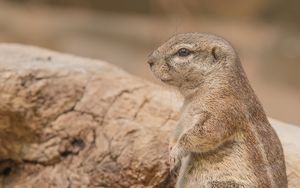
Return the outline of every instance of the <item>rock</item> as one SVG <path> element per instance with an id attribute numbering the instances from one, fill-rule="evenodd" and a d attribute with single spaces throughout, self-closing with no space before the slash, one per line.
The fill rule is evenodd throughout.
<path id="1" fill-rule="evenodd" d="M 283 145 L 287 169 L 288 181 L 289 188 L 298 188 L 300 184 L 300 128 L 293 125 L 290 125 L 286 123 L 284 123 L 274 119 L 270 119 L 271 124 L 272 124 L 276 131 Z"/>
<path id="2" fill-rule="evenodd" d="M 168 157 L 168 137 L 178 118 L 178 109 L 182 100 L 177 96 L 155 85 L 130 75 L 118 68 L 104 62 L 61 54 L 33 47 L 10 44 L 1 44 L 0 49 L 0 173 L 0 185 L 13 188 L 46 187 L 72 188 L 79 187 L 149 188 L 153 187 L 158 188 L 172 187 L 175 181 L 169 176 Z M 293 151 L 299 144 L 294 141 L 284 142 L 287 136 L 283 134 L 279 134 L 285 145 L 290 183 L 291 187 L 299 185 L 299 158 L 300 154 Z M 286 130 L 280 125 L 276 131 Z"/>

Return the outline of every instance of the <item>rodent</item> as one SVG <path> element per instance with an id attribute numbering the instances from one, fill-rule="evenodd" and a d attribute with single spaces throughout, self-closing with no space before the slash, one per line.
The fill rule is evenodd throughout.
<path id="1" fill-rule="evenodd" d="M 236 52 L 230 43 L 221 37 L 206 33 L 185 33 L 175 35 L 159 47 L 149 56 L 148 61 L 151 70 L 155 76 L 163 82 L 178 89 L 185 99 L 180 112 L 180 118 L 170 141 L 170 167 L 173 172 L 176 168 L 180 168 L 176 186 L 178 188 L 233 188 L 237 187 L 256 188 L 287 188 L 286 168 L 282 146 L 276 133 L 269 123 L 262 106 L 250 85 Z"/>

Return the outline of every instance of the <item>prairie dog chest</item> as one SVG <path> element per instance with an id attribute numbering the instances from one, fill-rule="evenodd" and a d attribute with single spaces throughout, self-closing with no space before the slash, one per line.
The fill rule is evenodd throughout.
<path id="1" fill-rule="evenodd" d="M 177 125 L 182 126 L 182 129 L 185 130 L 192 128 L 194 126 L 199 123 L 203 116 L 203 111 L 201 107 L 202 106 L 198 106 L 190 104 L 184 104 L 180 112 L 180 118 Z"/>

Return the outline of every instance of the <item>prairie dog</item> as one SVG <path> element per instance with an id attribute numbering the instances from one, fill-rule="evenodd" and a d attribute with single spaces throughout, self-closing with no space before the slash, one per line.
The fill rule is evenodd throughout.
<path id="1" fill-rule="evenodd" d="M 154 75 L 163 82 L 178 89 L 185 99 L 182 107 L 179 121 L 170 142 L 170 161 L 171 171 L 179 167 L 180 169 L 176 185 L 177 188 L 233 188 L 237 187 L 262 188 L 287 188 L 287 182 L 286 170 L 282 146 L 278 137 L 268 121 L 267 117 L 246 76 L 237 54 L 229 42 L 220 37 L 211 34 L 201 33 L 187 33 L 175 35 L 153 52 L 149 57 L 148 62 Z"/>

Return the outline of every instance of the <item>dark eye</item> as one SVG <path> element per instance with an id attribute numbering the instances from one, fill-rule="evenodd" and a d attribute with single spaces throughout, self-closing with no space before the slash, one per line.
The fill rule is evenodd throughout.
<path id="1" fill-rule="evenodd" d="M 185 48 L 180 48 L 182 49 L 179 49 L 177 53 L 178 53 L 178 55 L 182 57 L 186 57 L 186 56 L 190 55 L 191 51 Z"/>

